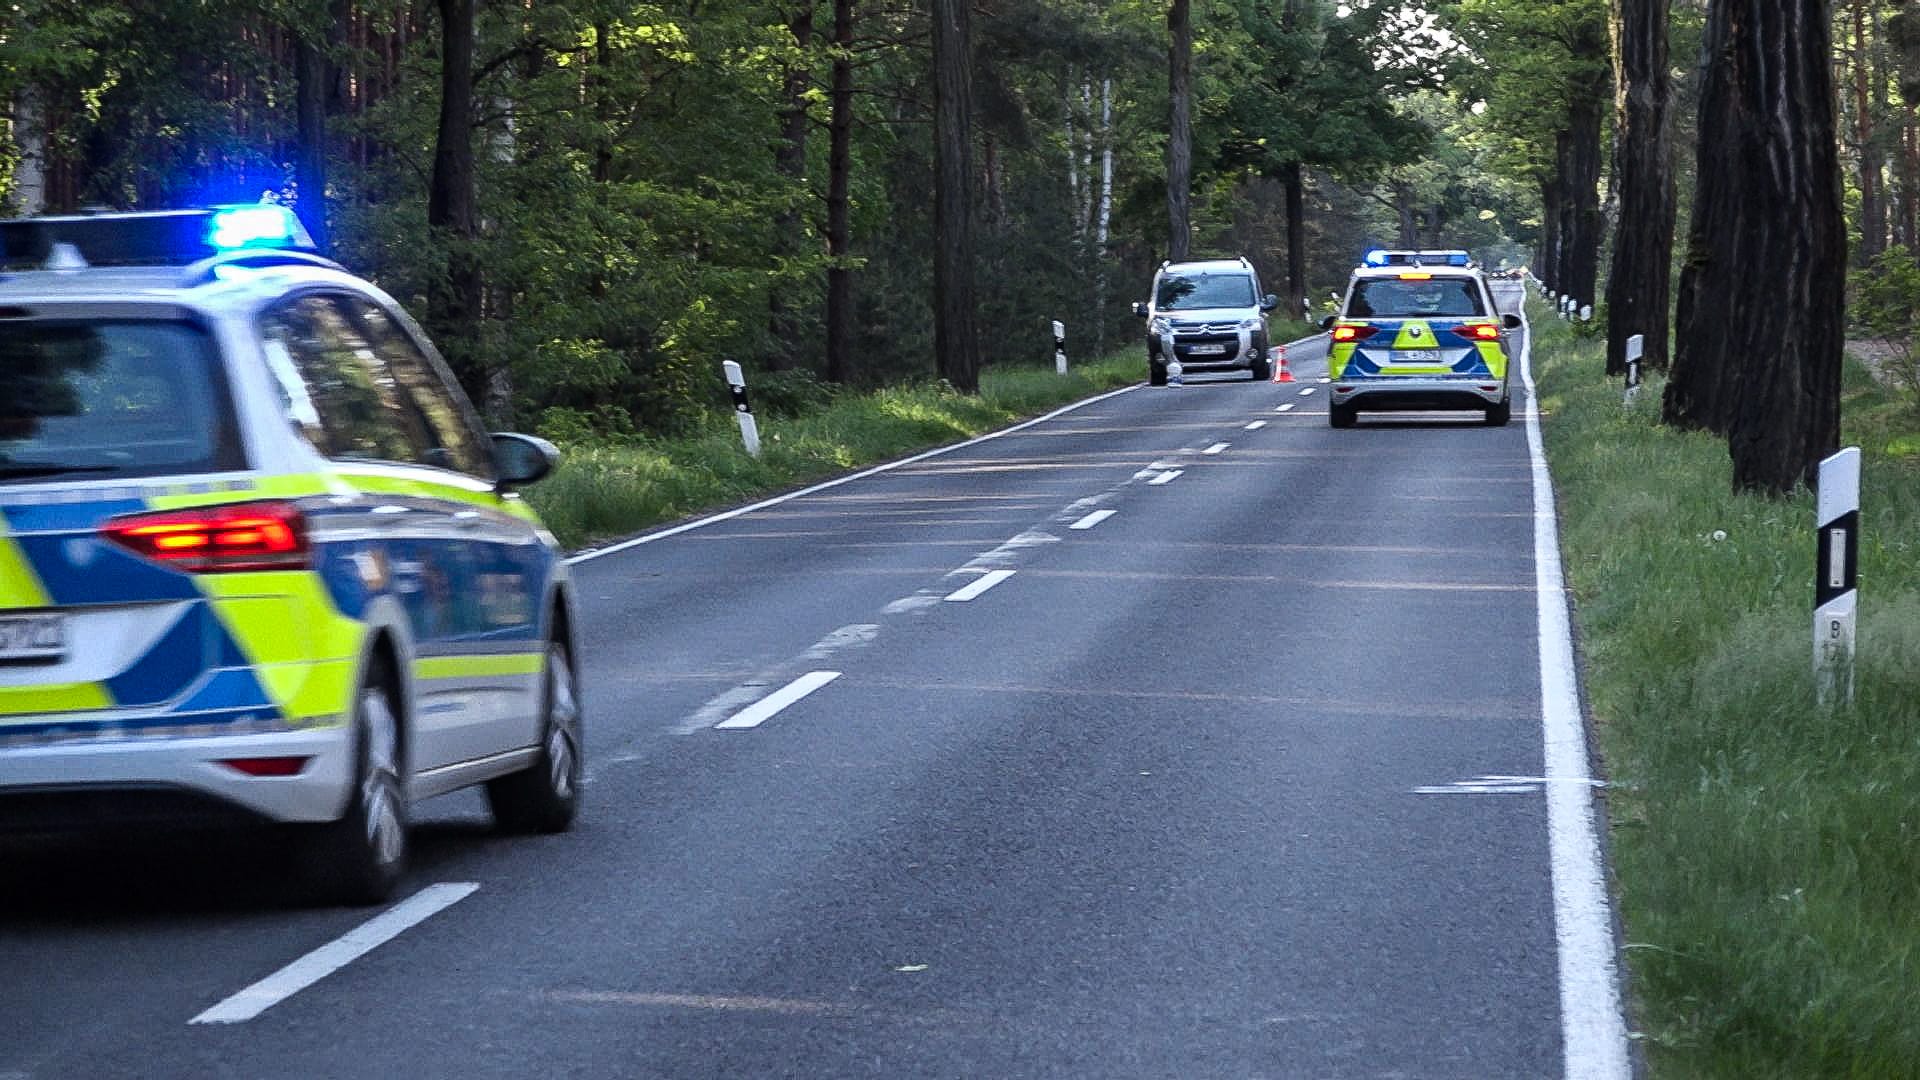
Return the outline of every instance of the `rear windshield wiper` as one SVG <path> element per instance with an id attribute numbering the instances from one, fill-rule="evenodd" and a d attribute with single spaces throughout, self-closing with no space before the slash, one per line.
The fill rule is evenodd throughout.
<path id="1" fill-rule="evenodd" d="M 98 473 L 119 471 L 115 466 L 96 465 L 46 464 L 27 463 L 13 464 L 0 462 L 0 480 L 6 480 L 47 477 L 73 473 Z"/>

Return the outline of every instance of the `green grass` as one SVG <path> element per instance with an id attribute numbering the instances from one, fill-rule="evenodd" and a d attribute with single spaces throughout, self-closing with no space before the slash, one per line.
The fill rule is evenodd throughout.
<path id="1" fill-rule="evenodd" d="M 700 431 L 685 437 L 611 445 L 563 447 L 564 462 L 554 475 L 528 490 L 528 498 L 563 544 L 570 548 L 625 535 L 699 511 L 738 502 L 935 446 L 962 440 L 1101 391 L 1138 381 L 1145 376 L 1145 358 L 1135 350 L 1097 362 L 1076 366 L 1063 379 L 1050 368 L 996 367 L 983 371 L 981 395 L 969 398 L 931 382 L 839 397 L 819 410 L 792 418 L 761 418 L 763 453 L 758 460 L 745 454 L 731 413 L 716 414 Z"/>
<path id="2" fill-rule="evenodd" d="M 1920 417 L 1850 360 L 1846 378 L 1845 439 L 1865 456 L 1857 697 L 1851 707 L 1821 708 L 1811 675 L 1812 497 L 1774 500 L 1732 494 L 1724 441 L 1657 426 L 1660 385 L 1651 381 L 1632 410 L 1623 409 L 1618 384 L 1604 378 L 1599 341 L 1576 339 L 1565 325 L 1537 311 L 1535 365 L 1541 372 L 1546 440 L 1560 501 L 1566 564 L 1576 599 L 1588 690 L 1610 782 L 1613 856 L 1626 932 L 1634 1015 L 1656 1077 L 1906 1077 L 1920 1075 L 1920 436 Z"/>

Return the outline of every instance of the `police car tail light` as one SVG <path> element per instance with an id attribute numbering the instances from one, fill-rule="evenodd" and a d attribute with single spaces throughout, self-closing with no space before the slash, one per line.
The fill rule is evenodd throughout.
<path id="1" fill-rule="evenodd" d="M 1500 341 L 1500 329 L 1494 324 L 1473 324 L 1456 327 L 1453 332 L 1457 335 L 1471 341 Z"/>
<path id="2" fill-rule="evenodd" d="M 103 534 L 111 541 L 143 557 L 192 573 L 304 569 L 309 566 L 309 547 L 302 514 L 290 504 L 277 502 L 254 502 L 116 518 L 103 527 Z"/>
<path id="3" fill-rule="evenodd" d="M 1342 324 L 1334 327 L 1331 334 L 1333 342 L 1355 342 L 1367 339 L 1377 333 L 1377 328 L 1368 325 Z"/>

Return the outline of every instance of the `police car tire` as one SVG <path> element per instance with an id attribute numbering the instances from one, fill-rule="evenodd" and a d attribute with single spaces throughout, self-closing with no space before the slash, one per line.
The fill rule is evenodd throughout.
<path id="1" fill-rule="evenodd" d="M 1334 428 L 1349 428 L 1354 426 L 1357 420 L 1357 406 L 1350 404 L 1329 403 L 1329 425 Z"/>
<path id="2" fill-rule="evenodd" d="M 373 905 L 388 900 L 404 874 L 407 848 L 407 809 L 399 764 L 400 731 L 393 678 L 384 660 L 375 660 L 357 697 L 354 721 L 355 754 L 354 781 L 344 817 L 319 828 L 313 868 L 325 892 L 342 904 Z"/>
<path id="3" fill-rule="evenodd" d="M 1160 363 L 1149 361 L 1149 385 L 1157 387 L 1166 385 L 1168 380 L 1168 374 L 1166 366 Z"/>
<path id="4" fill-rule="evenodd" d="M 1490 406 L 1485 410 L 1485 423 L 1490 426 L 1505 426 L 1511 418 L 1511 398 L 1506 398 L 1496 405 Z"/>
<path id="5" fill-rule="evenodd" d="M 488 782 L 485 791 L 498 828 L 510 833 L 557 833 L 569 829 L 577 812 L 582 775 L 581 722 L 577 683 L 567 647 L 558 641 L 549 644 L 543 680 L 539 753 L 529 768 Z"/>

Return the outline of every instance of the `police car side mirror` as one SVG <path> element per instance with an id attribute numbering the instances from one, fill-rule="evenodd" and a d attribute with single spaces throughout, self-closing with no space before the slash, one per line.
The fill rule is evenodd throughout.
<path id="1" fill-rule="evenodd" d="M 1331 314 L 1324 317 L 1319 324 L 1323 330 L 1331 330 L 1337 321 L 1337 316 Z"/>
<path id="2" fill-rule="evenodd" d="M 491 436 L 494 461 L 500 489 L 505 490 L 533 483 L 548 475 L 559 463 L 559 452 L 552 443 L 536 437 L 514 433 L 495 433 Z"/>
<path id="3" fill-rule="evenodd" d="M 1148 306 L 1146 303 L 1137 301 L 1132 304 L 1132 311 L 1135 316 L 1143 318 L 1147 317 L 1148 313 Z"/>
<path id="4" fill-rule="evenodd" d="M 1279 305 L 1279 300 L 1277 295 L 1269 293 L 1262 298 L 1259 306 L 1261 311 L 1266 312 L 1270 312 L 1276 309 Z"/>
<path id="5" fill-rule="evenodd" d="M 1522 328 L 1523 323 L 1519 315 L 1510 313 L 1504 316 L 1502 321 L 1505 329 L 1510 330 L 1517 330 Z"/>

